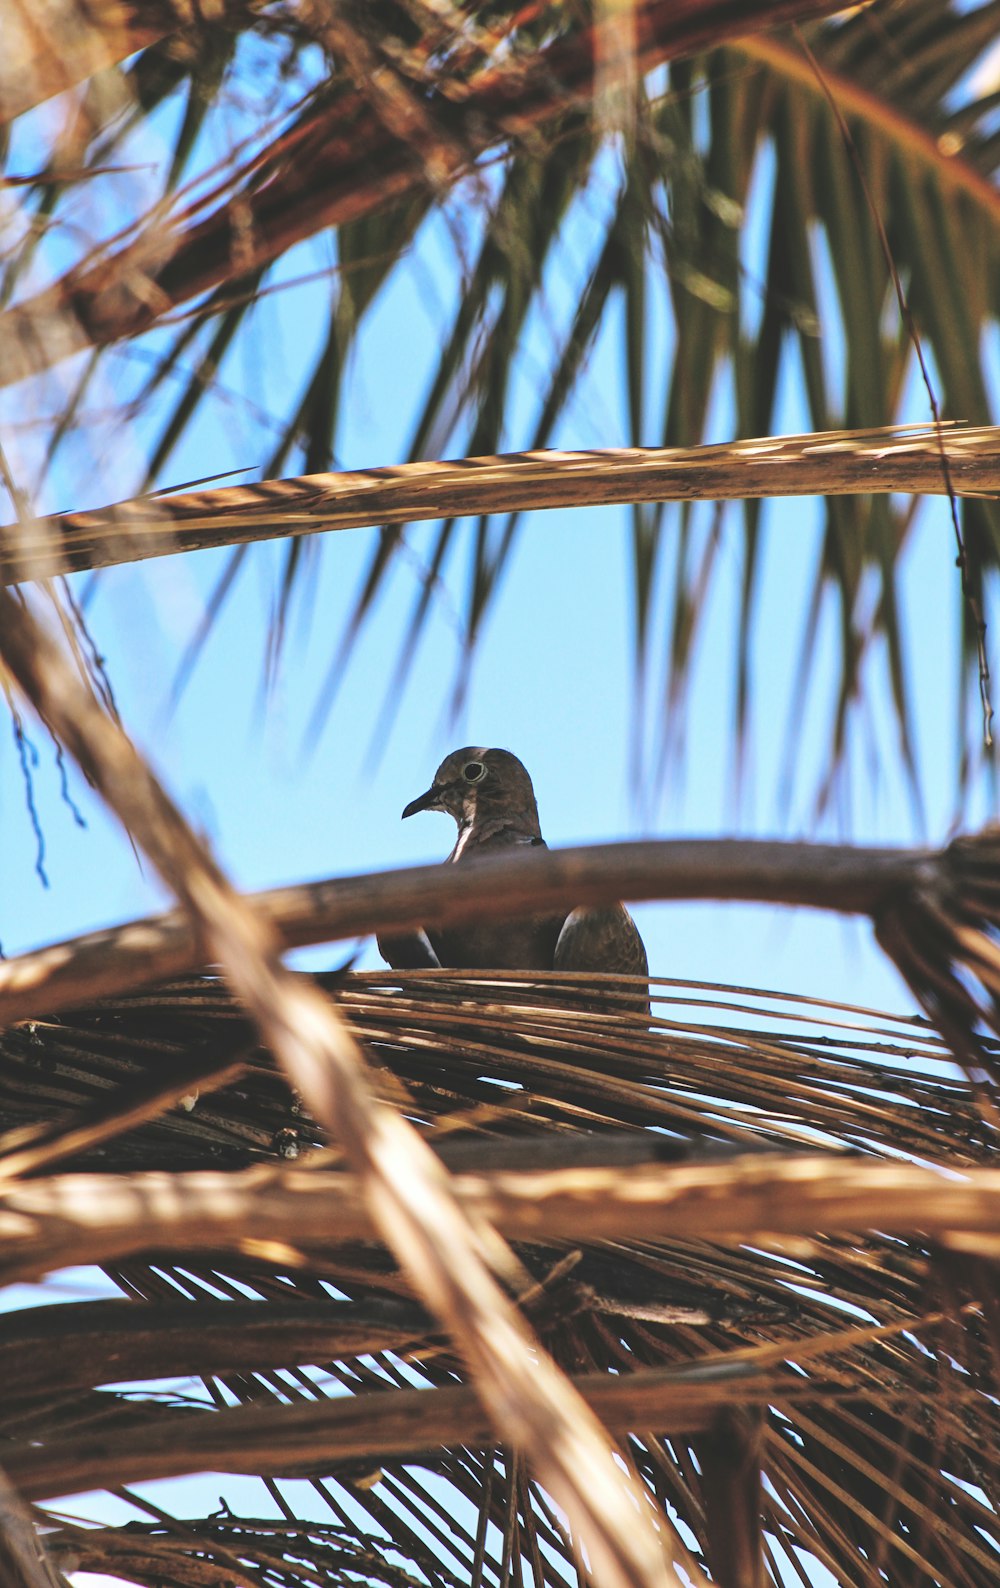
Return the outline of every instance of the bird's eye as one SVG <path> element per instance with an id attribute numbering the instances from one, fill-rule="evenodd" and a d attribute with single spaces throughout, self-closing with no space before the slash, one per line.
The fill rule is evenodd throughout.
<path id="1" fill-rule="evenodd" d="M 466 782 L 474 784 L 482 780 L 486 774 L 487 769 L 484 763 L 477 761 L 470 761 L 463 766 L 462 771 L 462 776 Z"/>

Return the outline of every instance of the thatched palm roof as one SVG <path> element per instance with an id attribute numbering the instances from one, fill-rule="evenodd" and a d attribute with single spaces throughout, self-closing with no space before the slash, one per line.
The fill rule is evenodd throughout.
<path id="1" fill-rule="evenodd" d="M 126 1297 L 7 1314 L 0 1329 L 7 1475 L 34 1502 L 98 1485 L 128 1497 L 135 1481 L 201 1468 L 259 1474 L 261 1515 L 177 1519 L 143 1507 L 123 1529 L 61 1526 L 48 1539 L 55 1558 L 153 1585 L 338 1581 L 496 1581 L 528 1571 L 555 1583 L 572 1574 L 558 1516 L 519 1461 L 495 1449 L 453 1350 L 380 1245 L 313 1224 L 302 1214 L 300 1242 L 278 1243 L 250 1216 L 220 1249 L 134 1251 L 103 1263 Z M 542 1340 L 596 1402 L 658 1504 L 666 1504 L 724 1582 L 758 1525 L 745 1496 L 762 1464 L 764 1557 L 801 1550 L 850 1580 L 994 1581 L 997 1299 L 993 1264 L 899 1231 L 898 1209 L 888 1234 L 709 1240 L 589 1239 L 585 1210 L 573 1239 L 519 1238 L 513 1284 Z M 734 1175 L 799 1161 L 812 1179 L 863 1158 L 972 1167 L 991 1163 L 993 1132 L 934 1032 L 923 1022 L 741 989 L 658 983 L 650 1030 L 628 1015 L 582 1016 L 523 979 L 387 973 L 331 977 L 338 1006 L 370 1050 L 384 1088 L 461 1177 L 558 1171 L 586 1176 L 703 1165 L 737 1233 L 750 1217 Z M 35 1228 L 8 1260 L 8 1279 L 50 1267 L 81 1176 L 114 1173 L 126 1200 L 158 1171 L 237 1170 L 286 1178 L 345 1176 L 318 1136 L 217 980 L 199 977 L 7 1030 L 0 1049 L 0 1099 L 11 1148 L 37 1153 L 37 1178 L 0 1200 L 0 1219 L 32 1204 Z M 192 1054 L 218 1056 L 226 1083 L 152 1116 L 148 1099 L 186 1090 Z M 313 1495 L 282 1522 L 266 1515 L 265 1492 L 281 1506 L 289 1476 L 307 1478 Z M 74 1238 L 81 1261 L 114 1236 L 81 1222 Z M 879 1206 L 858 1204 L 858 1221 L 879 1228 Z"/>

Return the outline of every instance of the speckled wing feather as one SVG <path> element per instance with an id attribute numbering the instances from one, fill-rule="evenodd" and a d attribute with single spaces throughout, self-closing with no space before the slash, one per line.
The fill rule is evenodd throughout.
<path id="1" fill-rule="evenodd" d="M 599 908 L 577 908 L 567 916 L 556 943 L 553 965 L 556 971 L 620 973 L 624 975 L 648 977 L 648 960 L 642 939 L 632 917 L 622 904 Z M 648 992 L 636 992 L 626 1001 L 599 998 L 599 988 L 595 987 L 595 997 L 586 999 L 586 1008 L 611 1009 L 649 1015 Z"/>

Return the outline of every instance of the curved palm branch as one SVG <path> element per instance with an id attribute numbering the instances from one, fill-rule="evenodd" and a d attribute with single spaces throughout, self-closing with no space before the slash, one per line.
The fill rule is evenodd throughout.
<path id="1" fill-rule="evenodd" d="M 156 493 L 95 510 L 63 514 L 0 527 L 0 582 L 10 584 L 196 550 L 359 528 L 486 513 L 618 503 L 649 503 L 772 499 L 787 496 L 884 495 L 903 492 L 982 498 L 1000 489 L 1000 428 L 914 425 L 751 439 L 705 447 L 605 449 L 470 457 L 277 480 L 177 494 Z"/>

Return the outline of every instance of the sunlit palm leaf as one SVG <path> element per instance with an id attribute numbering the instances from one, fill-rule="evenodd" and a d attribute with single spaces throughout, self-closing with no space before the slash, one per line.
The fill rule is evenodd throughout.
<path id="1" fill-rule="evenodd" d="M 975 498 L 995 491 L 1000 483 L 1000 428 L 918 425 L 745 440 L 708 447 L 535 452 L 375 468 L 173 494 L 156 493 L 96 510 L 63 514 L 7 526 L 0 544 L 0 579 L 8 584 L 193 550 L 383 524 L 388 526 L 499 509 L 580 507 L 597 503 L 720 502 L 822 493 L 832 499 L 905 491 Z"/>

